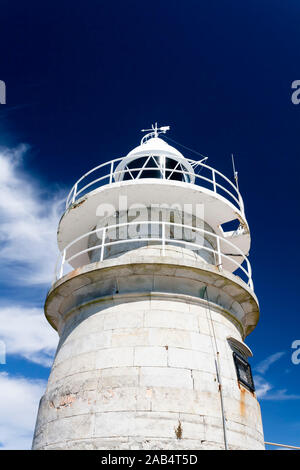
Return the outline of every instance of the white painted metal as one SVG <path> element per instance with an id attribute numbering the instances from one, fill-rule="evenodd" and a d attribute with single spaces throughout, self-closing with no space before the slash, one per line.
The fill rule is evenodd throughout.
<path id="1" fill-rule="evenodd" d="M 73 186 L 66 200 L 66 208 L 73 204 L 81 197 L 88 194 L 92 190 L 108 185 L 112 185 L 123 180 L 125 174 L 130 174 L 133 180 L 138 179 L 133 177 L 132 172 L 135 171 L 141 172 L 142 170 L 147 171 L 143 167 L 139 166 L 128 169 L 125 168 L 128 163 L 135 160 L 136 156 L 129 156 L 116 159 L 99 165 L 83 175 Z M 185 169 L 175 169 L 171 171 L 176 174 L 191 178 L 191 182 L 185 184 L 201 186 L 205 181 L 211 185 L 211 191 L 218 195 L 222 196 L 222 191 L 230 198 L 228 202 L 234 202 L 237 208 L 244 214 L 244 206 L 242 198 L 236 186 L 224 175 L 215 169 L 203 163 L 188 159 L 176 157 Z M 193 169 L 192 164 L 196 164 L 210 173 L 210 177 L 206 177 L 200 174 L 196 174 Z M 104 174 L 86 183 L 79 188 L 80 184 L 84 183 L 90 175 L 94 175 L 95 173 L 100 171 Z M 162 171 L 162 178 L 161 183 L 169 179 L 165 177 L 165 168 L 161 166 L 157 168 Z M 216 182 L 216 175 L 218 175 L 223 184 Z M 232 190 L 228 190 L 224 185 L 225 183 L 229 185 Z M 174 160 L 176 156 L 173 155 Z"/>
<path id="2" fill-rule="evenodd" d="M 268 445 L 272 446 L 285 448 L 289 449 L 300 450 L 300 447 L 298 446 L 287 445 L 275 443 L 269 442 L 265 442 L 266 445 Z"/>
<path id="3" fill-rule="evenodd" d="M 64 248 L 61 263 L 56 274 L 55 281 L 61 278 L 67 264 L 76 267 L 89 263 L 87 258 L 85 263 L 83 260 L 79 264 L 75 262 L 79 257 L 94 250 L 101 249 L 100 261 L 103 261 L 104 257 L 105 248 L 109 246 L 137 242 L 156 242 L 162 246 L 164 256 L 166 243 L 172 243 L 180 244 L 194 250 L 204 250 L 214 254 L 216 259 L 216 264 L 221 270 L 227 260 L 226 268 L 229 272 L 233 272 L 239 269 L 246 275 L 245 283 L 253 290 L 253 286 L 251 266 L 249 260 L 239 248 L 227 239 L 216 234 L 200 228 L 182 224 L 168 222 L 154 221 L 135 221 L 125 223 L 110 225 L 103 228 L 98 228 L 88 232 L 76 238 Z M 121 227 L 138 226 L 144 225 L 156 225 L 163 228 L 161 237 L 145 237 L 127 238 L 123 240 L 109 241 L 105 243 L 105 234 L 112 229 L 117 229 Z M 173 227 L 177 227 L 208 235 L 216 239 L 217 245 L 217 250 L 208 247 L 203 244 L 199 244 L 192 242 L 170 238 L 165 238 L 166 226 Z M 92 234 L 96 234 L 102 242 L 94 246 L 79 251 L 75 249 L 75 253 L 72 248 L 79 241 L 89 238 Z M 223 253 L 226 249 L 230 248 L 234 253 L 230 255 Z M 68 250 L 72 252 L 72 255 L 66 258 L 66 254 Z M 241 258 L 241 261 L 237 261 L 236 257 Z M 246 262 L 246 268 L 242 265 Z"/>
<path id="4" fill-rule="evenodd" d="M 247 255 L 250 248 L 250 236 L 247 222 L 244 215 L 231 203 L 224 197 L 204 187 L 173 180 L 149 179 L 140 179 L 116 183 L 98 188 L 90 193 L 68 209 L 60 220 L 58 231 L 58 244 L 61 251 L 75 239 L 94 229 L 99 223 L 98 207 L 102 205 L 112 208 L 112 213 L 119 209 L 120 203 L 120 195 L 126 199 L 129 208 L 137 203 L 147 207 L 159 205 L 163 202 L 170 207 L 186 205 L 182 208 L 186 214 L 197 215 L 197 207 L 202 206 L 205 213 L 205 220 L 213 232 L 231 241 Z M 243 228 L 232 232 L 223 231 L 222 225 L 237 218 Z M 78 251 L 83 250 L 88 247 L 86 243 L 87 239 L 82 239 Z"/>
<path id="5" fill-rule="evenodd" d="M 142 129 L 141 132 L 149 132 L 142 138 L 141 143 L 142 144 L 146 143 L 149 139 L 153 138 L 157 138 L 159 134 L 164 134 L 167 132 L 166 131 L 170 130 L 170 126 L 163 126 L 159 128 L 158 129 L 157 122 L 153 126 L 152 124 L 151 129 Z"/>

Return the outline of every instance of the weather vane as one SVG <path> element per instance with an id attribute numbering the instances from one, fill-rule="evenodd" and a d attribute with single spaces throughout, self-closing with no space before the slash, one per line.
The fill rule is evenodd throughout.
<path id="1" fill-rule="evenodd" d="M 166 131 L 170 130 L 170 126 L 163 126 L 158 128 L 157 125 L 157 121 L 154 126 L 152 123 L 151 129 L 142 129 L 141 132 L 148 132 L 142 139 L 141 143 L 145 143 L 148 139 L 153 138 L 157 138 L 159 134 L 164 133 L 165 135 Z"/>

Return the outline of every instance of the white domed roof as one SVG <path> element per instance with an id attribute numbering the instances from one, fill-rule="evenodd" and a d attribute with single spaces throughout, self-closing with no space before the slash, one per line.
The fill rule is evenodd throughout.
<path id="1" fill-rule="evenodd" d="M 181 158 L 185 158 L 178 150 L 166 143 L 165 141 L 158 137 L 153 137 L 142 143 L 129 152 L 125 158 L 129 157 L 153 154 L 155 153 L 159 155 L 162 153 L 164 154 L 173 155 Z"/>
<path id="2" fill-rule="evenodd" d="M 139 174 L 143 172 L 143 168 L 147 167 L 147 162 L 151 161 L 145 172 L 150 175 L 147 171 L 155 169 L 156 165 L 163 172 L 162 167 L 167 169 L 177 171 L 172 178 L 176 178 L 178 176 L 178 170 L 184 171 L 180 176 L 183 180 L 193 182 L 194 180 L 194 171 L 192 166 L 188 160 L 176 149 L 168 144 L 163 140 L 157 137 L 153 137 L 143 142 L 128 153 L 121 161 L 118 165 L 115 172 L 115 180 L 120 181 L 130 173 L 130 167 L 136 167 L 135 170 L 140 170 Z M 141 161 L 141 159 L 145 159 L 145 162 Z M 173 166 L 170 162 L 174 161 Z M 132 163 L 136 161 L 135 165 Z M 166 161 L 168 162 L 166 167 Z"/>
<path id="3" fill-rule="evenodd" d="M 120 181 L 129 175 L 134 179 L 135 171 L 137 174 L 137 178 L 141 177 L 145 178 L 152 171 L 157 167 L 159 171 L 160 178 L 165 179 L 165 169 L 168 173 L 168 180 L 173 174 L 173 179 L 181 179 L 187 182 L 194 182 L 194 171 L 190 162 L 175 148 L 166 143 L 163 139 L 159 138 L 158 135 L 169 130 L 169 126 L 162 127 L 158 128 L 156 123 L 151 128 L 143 131 L 151 131 L 142 138 L 141 144 L 129 152 L 121 161 L 117 167 L 114 176 L 116 181 Z M 136 160 L 136 163 L 133 174 L 130 169 Z"/>

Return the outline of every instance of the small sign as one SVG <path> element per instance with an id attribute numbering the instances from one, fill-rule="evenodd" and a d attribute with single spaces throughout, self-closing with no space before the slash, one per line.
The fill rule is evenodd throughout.
<path id="1" fill-rule="evenodd" d="M 235 352 L 233 352 L 233 356 L 236 369 L 239 382 L 240 382 L 245 386 L 252 392 L 254 392 L 255 388 L 251 370 L 250 364 L 239 355 Z"/>

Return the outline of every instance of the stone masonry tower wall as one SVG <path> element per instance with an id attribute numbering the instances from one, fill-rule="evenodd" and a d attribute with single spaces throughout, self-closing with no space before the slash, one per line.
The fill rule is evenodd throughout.
<path id="1" fill-rule="evenodd" d="M 243 340 L 254 329 L 258 320 L 258 303 L 253 290 L 250 265 L 245 257 L 250 247 L 250 235 L 238 192 L 238 207 L 217 192 L 215 174 L 212 180 L 212 190 L 198 183 L 193 168 L 184 165 L 184 156 L 157 137 L 158 129 L 116 166 L 111 165 L 107 180 L 77 197 L 75 188 L 72 200 L 60 222 L 58 240 L 62 253 L 62 268 L 68 263 L 73 269 L 66 274 L 61 270 L 46 299 L 45 311 L 48 321 L 58 332 L 60 339 L 46 391 L 40 403 L 33 444 L 34 449 L 264 449 L 264 442 L 259 404 L 255 395 L 248 358 L 252 354 Z M 173 239 L 163 222 L 159 222 L 154 237 L 147 239 L 146 222 L 131 246 L 129 239 L 121 242 L 126 249 L 108 250 L 121 239 L 113 240 L 111 228 L 103 229 L 103 216 L 98 204 L 104 204 L 107 212 L 109 204 L 120 212 L 119 194 L 127 198 L 128 205 L 138 202 L 148 208 L 151 202 L 178 205 L 185 201 L 185 211 L 190 211 L 197 223 L 192 226 L 203 234 L 203 246 L 208 256 L 199 256 L 199 236 L 196 247 L 184 237 L 182 242 Z M 158 170 L 164 170 L 163 178 L 156 177 L 150 164 L 151 178 L 136 171 L 137 165 L 145 171 L 142 160 L 131 165 L 132 155 L 160 156 Z M 176 165 L 165 162 L 173 156 L 180 164 L 176 179 L 167 178 Z M 239 219 L 239 228 L 229 232 L 222 230 L 222 224 Z M 126 160 L 133 178 L 125 179 Z M 193 205 L 195 201 L 202 206 L 201 218 Z M 114 226 L 112 209 L 108 217 L 110 226 Z M 94 230 L 100 216 L 99 233 Z M 97 250 L 97 255 L 91 256 L 91 250 Z"/>

